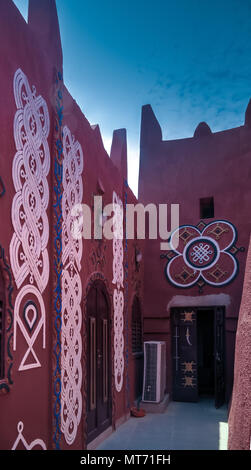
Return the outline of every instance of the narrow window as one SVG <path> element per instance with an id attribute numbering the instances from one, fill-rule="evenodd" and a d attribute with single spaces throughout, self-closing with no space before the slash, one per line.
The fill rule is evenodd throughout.
<path id="1" fill-rule="evenodd" d="M 140 304 L 139 300 L 136 296 L 133 301 L 132 314 L 132 353 L 138 353 L 142 352 L 142 322 Z"/>
<path id="2" fill-rule="evenodd" d="M 201 219 L 214 218 L 214 198 L 212 197 L 208 197 L 210 198 L 201 198 L 200 201 L 200 217 Z"/>

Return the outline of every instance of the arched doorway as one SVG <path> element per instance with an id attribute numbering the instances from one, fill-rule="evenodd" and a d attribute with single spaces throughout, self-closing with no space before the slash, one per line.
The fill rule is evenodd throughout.
<path id="1" fill-rule="evenodd" d="M 131 344 L 134 361 L 134 396 L 135 400 L 140 398 L 142 396 L 143 376 L 144 359 L 143 356 L 143 339 L 142 316 L 141 307 L 139 298 L 136 295 L 133 300 L 132 309 L 132 344 Z"/>
<path id="2" fill-rule="evenodd" d="M 110 305 L 106 287 L 102 281 L 97 280 L 93 282 L 87 296 L 87 323 L 86 327 L 87 335 L 87 443 L 89 443 L 110 426 L 111 422 L 111 364 L 110 309 Z"/>

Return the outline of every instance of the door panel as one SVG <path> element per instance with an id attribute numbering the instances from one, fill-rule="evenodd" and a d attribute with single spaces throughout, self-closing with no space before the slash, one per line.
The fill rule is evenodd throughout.
<path id="1" fill-rule="evenodd" d="M 173 382 L 173 399 L 177 401 L 194 402 L 198 401 L 198 367 L 197 326 L 197 310 L 203 311 L 203 308 L 175 308 L 171 310 L 172 330 L 172 360 Z M 225 400 L 225 307 L 212 307 L 214 314 L 214 338 L 211 339 L 214 341 L 214 358 L 215 380 L 214 390 L 215 396 L 215 404 L 216 408 L 221 407 Z"/>
<path id="2" fill-rule="evenodd" d="M 110 423 L 110 404 L 108 398 L 109 367 L 110 365 L 108 355 L 108 330 L 107 326 L 108 320 L 108 307 L 106 298 L 104 292 L 100 289 L 98 289 L 97 302 L 97 315 L 98 333 L 97 356 L 97 403 L 98 423 L 98 427 L 101 433 Z"/>
<path id="3" fill-rule="evenodd" d="M 109 307 L 106 292 L 102 283 L 96 282 L 92 287 L 89 292 L 87 300 L 88 343 L 87 366 L 88 401 L 87 406 L 87 442 L 92 441 L 111 424 L 111 396 L 110 389 L 111 385 L 110 380 L 111 373 L 110 368 L 110 356 L 109 313 Z"/>
<path id="4" fill-rule="evenodd" d="M 194 402 L 198 401 L 197 370 L 197 340 L 196 317 L 196 313 L 195 309 L 189 308 L 176 308 L 172 310 L 172 357 L 173 379 L 173 400 L 189 402 Z"/>
<path id="5" fill-rule="evenodd" d="M 90 289 L 87 299 L 87 421 L 88 439 L 92 437 L 92 433 L 94 433 L 97 426 L 96 398 L 96 335 L 96 298 L 97 294 L 96 289 L 92 288 Z"/>
<path id="6" fill-rule="evenodd" d="M 89 323 L 90 347 L 90 410 L 95 410 L 96 408 L 96 318 L 92 317 L 90 317 Z"/>
<path id="7" fill-rule="evenodd" d="M 103 319 L 103 403 L 107 403 L 108 399 L 108 382 L 109 378 L 108 373 L 108 321 L 107 319 Z"/>

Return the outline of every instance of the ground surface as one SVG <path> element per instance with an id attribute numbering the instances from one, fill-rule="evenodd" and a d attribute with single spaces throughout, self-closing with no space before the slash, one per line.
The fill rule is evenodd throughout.
<path id="1" fill-rule="evenodd" d="M 130 418 L 127 422 L 122 425 L 99 446 L 96 450 L 112 450 L 116 449 L 123 450 L 199 450 L 223 450 L 227 449 L 227 407 L 224 406 L 216 410 L 212 399 L 204 398 L 197 403 L 192 403 L 170 402 L 164 414 L 149 414 L 142 418 Z"/>

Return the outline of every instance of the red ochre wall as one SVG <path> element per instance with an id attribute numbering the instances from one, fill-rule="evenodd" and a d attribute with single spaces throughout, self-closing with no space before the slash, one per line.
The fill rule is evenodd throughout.
<path id="1" fill-rule="evenodd" d="M 8 0 L 0 4 L 0 121 L 1 125 L 0 142 L 0 173 L 6 189 L 5 195 L 0 198 L 0 205 L 2 218 L 0 244 L 4 249 L 10 266 L 9 247 L 13 232 L 11 216 L 12 202 L 15 192 L 12 177 L 12 164 L 16 149 L 13 133 L 13 124 L 16 108 L 13 92 L 13 77 L 19 67 L 28 78 L 30 86 L 35 85 L 37 96 L 41 95 L 47 103 L 50 117 L 50 133 L 48 139 L 51 161 L 48 179 L 50 197 L 47 213 L 50 227 L 48 246 L 50 269 L 49 281 L 43 295 L 46 313 L 46 349 L 42 348 L 42 335 L 40 331 L 34 347 L 37 355 L 42 367 L 21 371 L 17 369 L 28 346 L 19 329 L 17 335 L 17 350 L 13 352 L 13 340 L 10 344 L 10 351 L 13 357 L 12 378 L 13 383 L 8 394 L 2 388 L 0 395 L 0 412 L 1 418 L 0 449 L 11 449 L 18 435 L 17 426 L 21 420 L 24 425 L 23 434 L 28 444 L 36 439 L 41 439 L 48 449 L 54 448 L 53 436 L 55 431 L 54 406 L 54 361 L 55 332 L 53 307 L 55 278 L 54 267 L 54 222 L 53 207 L 55 144 L 54 140 L 55 114 L 55 74 L 62 69 L 62 53 L 56 8 L 54 0 L 47 0 L 39 4 L 36 0 L 30 0 L 29 24 L 27 24 L 12 1 Z M 136 199 L 126 182 L 127 172 L 126 130 L 115 131 L 111 159 L 104 148 L 98 126 L 91 126 L 65 87 L 63 93 L 63 125 L 67 125 L 75 138 L 82 145 L 84 165 L 83 174 L 83 202 L 93 207 L 93 195 L 103 195 L 103 206 L 111 203 L 114 190 L 123 202 L 136 203 Z M 121 392 L 113 391 L 113 428 L 128 415 L 130 406 L 135 398 L 133 390 L 134 360 L 131 350 L 131 308 L 134 295 L 138 295 L 142 304 L 143 262 L 137 272 L 135 264 L 135 247 L 143 251 L 143 241 L 128 240 L 124 245 L 124 269 L 128 271 L 124 284 L 124 296 L 125 300 L 124 319 L 125 356 L 124 383 Z M 89 283 L 93 280 L 98 272 L 106 286 L 113 310 L 113 254 L 112 241 L 105 241 L 99 251 L 99 242 L 94 240 L 84 240 L 80 275 L 82 283 L 82 306 L 83 318 L 82 330 L 83 350 L 86 342 L 85 307 L 85 298 Z M 86 444 L 85 426 L 86 390 L 86 358 L 83 353 L 82 365 L 83 369 L 83 411 L 76 438 L 72 446 L 67 445 L 62 434 L 60 440 L 61 449 L 84 449 Z M 14 307 L 17 292 L 15 282 L 12 275 L 13 288 L 12 301 Z"/>
<path id="2" fill-rule="evenodd" d="M 230 398 L 232 388 L 234 356 L 235 337 L 242 290 L 246 258 L 251 226 L 250 213 L 251 189 L 250 185 L 251 167 L 251 129 L 248 125 L 250 110 L 246 112 L 245 124 L 235 129 L 212 133 L 205 123 L 199 124 L 193 137 L 179 140 L 166 141 L 162 140 L 162 131 L 150 105 L 146 105 L 142 109 L 140 156 L 139 201 L 143 203 L 169 204 L 169 231 L 171 227 L 170 220 L 170 204 L 180 204 L 180 226 L 188 224 L 197 225 L 200 220 L 200 198 L 214 197 L 214 219 L 205 219 L 206 223 L 221 219 L 229 221 L 236 227 L 238 234 L 237 247 L 245 247 L 245 253 L 239 252 L 236 257 L 239 262 L 239 272 L 236 278 L 228 285 L 222 287 L 204 286 L 203 293 L 199 294 L 197 285 L 184 289 L 171 285 L 166 278 L 164 271 L 167 260 L 161 259 L 160 240 L 146 240 L 145 247 L 144 289 L 144 323 L 145 339 L 165 340 L 167 344 L 167 388 L 170 393 L 172 385 L 171 364 L 170 306 L 203 306 L 226 305 L 226 375 L 227 399 Z"/>
<path id="3" fill-rule="evenodd" d="M 236 339 L 236 348 L 234 374 L 234 382 L 229 419 L 229 427 L 228 448 L 231 450 L 250 450 L 251 436 L 251 390 L 250 371 L 251 349 L 250 339 L 251 329 L 251 316 L 250 312 L 251 292 L 251 244 L 249 244 L 243 289 Z"/>
<path id="4" fill-rule="evenodd" d="M 30 83 L 35 84 L 38 91 L 47 101 L 51 121 L 52 119 L 52 109 L 50 105 L 50 94 L 53 81 L 53 67 L 48 60 L 45 54 L 39 51 L 38 43 L 17 9 L 11 1 L 1 2 L 0 9 L 1 26 L 0 31 L 0 81 L 1 85 L 0 102 L 0 120 L 1 124 L 0 145 L 0 172 L 7 192 L 1 199 L 1 244 L 4 249 L 10 265 L 9 247 L 13 232 L 11 217 L 12 202 L 15 192 L 12 179 L 12 164 L 16 149 L 13 134 L 13 124 L 16 108 L 13 92 L 13 79 L 16 71 L 20 66 L 30 79 Z M 0 396 L 1 424 L 0 445 L 1 449 L 10 449 L 18 436 L 17 425 L 21 420 L 24 424 L 24 434 L 28 442 L 40 437 L 49 446 L 49 437 L 48 428 L 52 428 L 48 413 L 49 407 L 49 397 L 51 393 L 51 386 L 48 373 L 48 367 L 50 363 L 51 352 L 49 335 L 50 327 L 49 316 L 47 313 L 46 328 L 46 349 L 42 349 L 42 334 L 38 336 L 36 347 L 37 354 L 42 364 L 47 366 L 21 372 L 17 371 L 27 346 L 22 335 L 18 334 L 17 351 L 12 351 L 13 359 L 12 376 L 13 384 L 10 388 L 10 392 Z M 50 279 L 43 296 L 46 312 L 51 311 L 51 302 Z M 17 292 L 14 279 L 12 276 L 14 289 L 12 299 L 14 305 Z M 52 132 L 47 140 L 52 140 Z M 49 209 L 47 213 L 50 219 Z"/>

